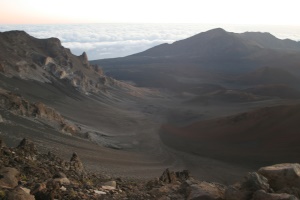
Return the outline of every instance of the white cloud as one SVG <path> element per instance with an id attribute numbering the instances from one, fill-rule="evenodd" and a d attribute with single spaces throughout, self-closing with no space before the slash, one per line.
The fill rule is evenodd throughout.
<path id="1" fill-rule="evenodd" d="M 108 58 L 124 56 L 140 52 L 162 43 L 171 43 L 174 41 L 186 38 L 193 35 L 213 28 L 220 27 L 224 28 L 228 31 L 238 32 L 251 31 L 257 31 L 270 32 L 280 38 L 289 38 L 297 40 L 300 40 L 300 27 L 291 27 L 287 28 L 272 26 L 242 26 L 234 25 L 186 24 L 71 24 L 67 25 L 0 25 L 0 31 L 15 30 L 24 30 L 34 37 L 41 38 L 57 37 L 61 40 L 63 45 L 71 50 L 74 54 L 79 55 L 84 51 L 87 53 L 90 60 L 104 58 Z"/>

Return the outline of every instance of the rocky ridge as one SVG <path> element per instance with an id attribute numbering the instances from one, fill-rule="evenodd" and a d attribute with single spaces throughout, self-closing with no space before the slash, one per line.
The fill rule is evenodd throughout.
<path id="1" fill-rule="evenodd" d="M 40 39 L 35 38 L 22 31 L 10 31 L 8 32 L 0 33 L 0 41 L 1 45 L 0 50 L 1 54 L 0 59 L 0 71 L 7 76 L 14 76 L 22 78 L 22 79 L 35 80 L 42 82 L 52 82 L 56 80 L 67 80 L 67 82 L 82 92 L 98 92 L 104 88 L 106 83 L 106 76 L 104 76 L 102 70 L 96 65 L 89 65 L 88 58 L 84 51 L 82 55 L 78 56 L 73 55 L 70 50 L 62 46 L 60 40 L 56 38 Z"/>
<path id="2" fill-rule="evenodd" d="M 113 178 L 107 175 L 91 173 L 86 171 L 78 155 L 74 152 L 70 161 L 66 161 L 51 153 L 45 154 L 39 153 L 37 149 L 33 143 L 27 139 L 23 139 L 18 146 L 14 148 L 6 147 L 0 138 L 0 199 L 13 200 L 34 200 L 72 199 L 76 200 L 83 199 L 149 199 L 169 200 L 171 199 L 206 200 L 297 200 L 300 196 L 300 164 L 293 164 L 287 163 L 264 167 L 255 172 L 248 173 L 243 180 L 233 185 L 227 186 L 221 184 L 196 180 L 192 178 L 187 170 L 176 172 L 166 169 L 160 177 L 148 181 Z"/>
<path id="3" fill-rule="evenodd" d="M 119 90 L 132 95 L 144 91 L 144 90 L 135 88 L 128 84 L 123 83 L 105 75 L 100 67 L 89 63 L 87 54 L 84 52 L 79 56 L 73 55 L 70 49 L 63 47 L 59 38 L 38 39 L 31 36 L 23 31 L 9 31 L 7 32 L 0 32 L 0 73 L 8 77 L 17 77 L 26 80 L 33 80 L 44 83 L 51 83 L 56 82 L 69 85 L 84 94 L 97 93 L 105 93 L 110 90 Z"/>
<path id="4" fill-rule="evenodd" d="M 68 134 L 74 135 L 79 133 L 79 128 L 72 123 L 61 116 L 61 114 L 52 108 L 47 106 L 41 102 L 37 102 L 33 103 L 25 99 L 21 96 L 11 92 L 9 92 L 0 88 L 0 109 L 8 111 L 15 115 L 27 117 L 42 121 L 52 126 L 62 132 Z"/>

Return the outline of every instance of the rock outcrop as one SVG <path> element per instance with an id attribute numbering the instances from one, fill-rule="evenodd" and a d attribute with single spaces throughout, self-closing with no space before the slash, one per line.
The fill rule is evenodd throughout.
<path id="1" fill-rule="evenodd" d="M 40 102 L 32 103 L 25 99 L 23 97 L 11 92 L 9 92 L 0 88 L 0 108 L 6 110 L 7 110 L 16 115 L 29 117 L 40 120 L 49 124 L 56 124 L 57 128 L 61 131 L 65 133 L 74 135 L 78 133 L 79 131 L 77 127 L 66 120 L 61 116 L 61 114 L 52 108 L 47 106 L 44 104 Z"/>
<path id="2" fill-rule="evenodd" d="M 283 164 L 279 164 L 271 166 L 263 167 L 257 171 L 268 179 L 271 186 L 275 191 L 277 191 L 286 187 L 293 188 L 291 187 L 300 188 L 300 164 L 296 163 L 285 163 Z"/>

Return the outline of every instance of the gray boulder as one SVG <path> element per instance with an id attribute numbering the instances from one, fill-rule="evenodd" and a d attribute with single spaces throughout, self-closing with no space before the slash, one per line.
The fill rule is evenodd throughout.
<path id="1" fill-rule="evenodd" d="M 270 186 L 276 191 L 280 190 L 284 188 L 291 188 L 293 187 L 300 188 L 300 164 L 296 163 L 286 163 L 282 164 L 278 164 L 270 166 L 259 168 L 258 173 L 266 177 L 269 181 Z"/>
<path id="2" fill-rule="evenodd" d="M 243 182 L 237 184 L 233 186 L 228 187 L 225 192 L 225 195 L 226 199 L 231 200 L 247 200 L 252 198 L 254 192 L 258 190 L 270 191 L 270 188 L 267 179 L 261 175 L 256 173 L 257 172 L 249 172 L 243 181 Z"/>

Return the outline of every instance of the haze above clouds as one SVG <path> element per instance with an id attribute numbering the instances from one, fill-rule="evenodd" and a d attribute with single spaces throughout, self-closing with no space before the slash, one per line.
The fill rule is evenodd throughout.
<path id="1" fill-rule="evenodd" d="M 257 31 L 270 32 L 280 38 L 288 38 L 296 40 L 300 40 L 300 27 L 291 27 L 261 26 L 215 25 L 192 24 L 106 24 L 84 24 L 52 25 L 0 25 L 0 31 L 19 30 L 23 30 L 35 37 L 42 38 L 57 37 L 62 41 L 62 45 L 70 49 L 74 54 L 79 55 L 86 51 L 90 60 L 105 58 L 109 58 L 125 56 L 140 52 L 162 43 L 169 43 L 189 37 L 193 35 L 213 28 L 220 27 L 224 28 L 228 31 L 239 32 L 244 32 L 248 30 Z"/>

